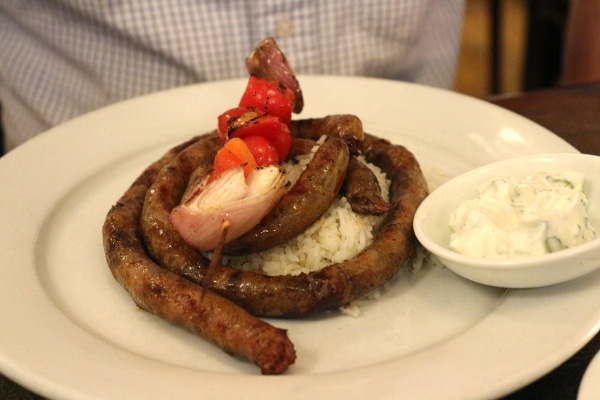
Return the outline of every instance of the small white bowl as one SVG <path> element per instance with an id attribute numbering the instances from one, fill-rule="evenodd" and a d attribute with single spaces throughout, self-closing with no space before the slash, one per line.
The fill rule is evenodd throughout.
<path id="1" fill-rule="evenodd" d="M 511 288 L 527 288 L 547 286 L 571 280 L 584 275 L 600 267 L 600 156 L 580 154 L 538 154 L 499 161 L 477 168 L 450 180 L 436 189 L 422 202 L 415 215 L 413 223 L 416 236 L 423 246 L 432 253 L 447 267 L 456 273 L 473 281 L 493 286 Z M 501 176 L 511 176 L 523 178 L 538 171 L 555 172 L 567 170 L 582 172 L 585 176 L 583 190 L 589 201 L 588 212 L 592 225 L 596 231 L 596 238 L 582 245 L 544 255 L 509 259 L 494 259 L 471 257 L 454 252 L 448 248 L 450 236 L 449 222 L 451 214 L 458 204 L 475 196 L 477 187 L 493 178 Z"/>

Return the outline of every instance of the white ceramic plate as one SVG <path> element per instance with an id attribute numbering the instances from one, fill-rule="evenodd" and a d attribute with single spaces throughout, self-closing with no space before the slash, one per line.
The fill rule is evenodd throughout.
<path id="1" fill-rule="evenodd" d="M 577 399 L 580 400 L 595 400 L 600 399 L 600 352 L 592 360 L 585 372 L 580 386 Z"/>
<path id="2" fill-rule="evenodd" d="M 244 79 L 181 88 L 123 102 L 84 116 L 49 131 L 0 159 L 0 178 L 3 188 L 0 198 L 0 294 L 0 370 L 10 378 L 50 398 L 81 399 L 181 399 L 190 397 L 244 399 L 393 399 L 497 397 L 531 382 L 573 355 L 597 331 L 600 318 L 600 272 L 565 284 L 537 290 L 508 291 L 486 287 L 464 280 L 448 270 L 430 264 L 417 274 L 402 270 L 380 300 L 364 307 L 358 319 L 333 312 L 302 321 L 274 320 L 276 326 L 287 328 L 298 353 L 297 361 L 284 376 L 261 376 L 255 366 L 227 355 L 206 342 L 135 307 L 125 291 L 113 280 L 104 260 L 100 231 L 106 212 L 144 167 L 176 143 L 214 128 L 217 114 L 236 104 L 245 85 Z M 409 84 L 371 79 L 332 77 L 300 77 L 307 105 L 302 118 L 352 112 L 362 118 L 366 130 L 405 145 L 416 153 L 433 185 L 483 163 L 514 156 L 544 152 L 576 152 L 571 146 L 536 124 L 490 104 L 453 93 Z"/>

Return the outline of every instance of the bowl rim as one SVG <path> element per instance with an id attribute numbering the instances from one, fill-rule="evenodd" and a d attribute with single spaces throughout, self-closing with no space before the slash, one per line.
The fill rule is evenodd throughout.
<path id="1" fill-rule="evenodd" d="M 443 197 L 444 192 L 461 186 L 472 176 L 482 175 L 482 181 L 493 176 L 507 176 L 511 174 L 496 174 L 492 172 L 509 164 L 531 161 L 541 161 L 550 159 L 575 159 L 586 160 L 584 165 L 592 164 L 600 166 L 600 156 L 581 153 L 540 153 L 501 160 L 488 163 L 465 172 L 450 179 L 431 192 L 422 202 L 417 209 L 413 221 L 413 228 L 418 241 L 429 251 L 442 261 L 447 260 L 452 263 L 466 267 L 483 270 L 497 269 L 512 270 L 532 268 L 547 263 L 554 263 L 564 260 L 566 261 L 588 255 L 590 259 L 596 252 L 600 256 L 600 227 L 596 227 L 596 236 L 590 241 L 567 249 L 545 254 L 513 258 L 485 257 L 477 257 L 465 255 L 451 250 L 434 239 L 426 233 L 424 226 L 430 208 L 437 198 Z"/>

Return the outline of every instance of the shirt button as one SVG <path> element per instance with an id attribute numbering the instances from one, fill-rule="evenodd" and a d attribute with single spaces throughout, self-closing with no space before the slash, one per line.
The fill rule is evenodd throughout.
<path id="1" fill-rule="evenodd" d="M 287 16 L 282 16 L 276 23 L 275 31 L 278 37 L 283 38 L 287 38 L 291 37 L 294 33 L 294 25 L 292 20 Z"/>

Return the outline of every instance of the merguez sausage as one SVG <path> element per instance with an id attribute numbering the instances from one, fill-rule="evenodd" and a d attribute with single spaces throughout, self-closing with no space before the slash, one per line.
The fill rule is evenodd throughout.
<path id="1" fill-rule="evenodd" d="M 282 198 L 271 212 L 255 227 L 237 239 L 225 245 L 223 249 L 223 254 L 248 254 L 264 250 L 279 245 L 296 236 L 305 230 L 324 214 L 335 199 L 343 183 L 349 158 L 348 146 L 344 140 L 330 136 L 317 150 L 312 159 L 295 184 Z"/>
<path id="2" fill-rule="evenodd" d="M 342 191 L 351 206 L 352 210 L 360 214 L 383 215 L 390 209 L 390 204 L 383 199 L 379 183 L 373 171 L 364 163 L 355 157 L 351 157 L 348 168 Z"/>
<path id="3" fill-rule="evenodd" d="M 254 229 L 227 245 L 224 251 L 235 252 L 252 252 L 274 246 L 285 241 L 303 231 L 327 210 L 337 194 L 343 182 L 349 155 L 346 143 L 338 138 L 330 138 L 318 149 L 313 158 L 292 189 L 286 193 L 272 212 Z M 140 220 L 141 227 L 149 254 L 162 266 L 197 283 L 202 283 L 209 261 L 197 251 L 185 242 L 168 220 L 170 212 L 179 202 L 184 192 L 185 183 L 192 176 L 200 173 L 197 179 L 201 179 L 202 166 L 212 159 L 213 146 L 217 139 L 212 135 L 188 148 L 172 160 L 160 173 L 158 177 L 148 190 Z"/>
<path id="4" fill-rule="evenodd" d="M 293 138 L 290 149 L 288 155 L 287 160 L 292 160 L 301 155 L 307 155 L 312 152 L 313 147 L 318 143 L 314 140 L 301 138 Z"/>
<path id="5" fill-rule="evenodd" d="M 418 163 L 412 154 L 404 146 L 390 145 L 387 141 L 368 136 L 362 149 L 367 159 L 382 168 L 391 180 L 390 194 L 391 208 L 373 243 L 360 254 L 348 261 L 326 267 L 322 270 L 296 276 L 268 276 L 255 272 L 245 271 L 218 264 L 211 273 L 211 280 L 202 284 L 233 301 L 254 315 L 278 317 L 301 317 L 323 310 L 342 306 L 366 294 L 386 282 L 410 257 L 416 245 L 416 241 L 412 228 L 412 215 L 427 193 L 427 187 Z M 169 246 L 158 250 L 162 252 L 169 252 Z M 200 271 L 205 270 L 200 263 L 196 266 Z M 175 270 L 181 269 L 176 266 L 166 266 Z"/>
<path id="6" fill-rule="evenodd" d="M 212 280 L 205 283 L 208 287 L 237 303 L 253 314 L 277 317 L 301 317 L 320 311 L 346 305 L 384 284 L 409 260 L 417 244 L 412 227 L 412 218 L 418 206 L 428 193 L 427 186 L 417 161 L 407 149 L 399 145 L 389 145 L 385 141 L 369 140 L 368 144 L 367 159 L 382 168 L 391 180 L 390 195 L 391 207 L 382 226 L 372 244 L 355 257 L 344 262 L 331 265 L 312 273 L 295 276 L 266 276 L 256 272 L 244 271 L 221 265 L 217 266 L 211 273 Z"/>
<path id="7" fill-rule="evenodd" d="M 162 167 L 166 164 L 178 153 L 196 140 L 172 149 L 159 160 L 148 167 L 109 211 L 103 226 L 103 237 L 105 252 L 109 267 L 114 277 L 128 292 L 138 306 L 209 340 L 228 353 L 249 359 L 259 366 L 263 374 L 281 374 L 295 361 L 295 351 L 284 330 L 276 328 L 253 316 L 228 300 L 160 267 L 151 260 L 145 250 L 138 223 L 146 193 Z"/>
<path id="8" fill-rule="evenodd" d="M 177 205 L 187 189 L 194 185 L 188 185 L 188 181 L 200 180 L 210 172 L 212 161 L 220 143 L 216 133 L 211 133 L 203 136 L 198 141 L 182 151 L 165 165 L 150 186 L 146 195 L 140 219 L 140 225 L 147 251 L 156 261 L 160 265 L 195 282 L 201 282 L 209 261 L 197 251 L 186 243 L 169 221 L 169 213 Z"/>
<path id="9" fill-rule="evenodd" d="M 348 144 L 350 152 L 352 155 L 358 154 L 358 148 L 364 137 L 362 122 L 357 116 L 349 114 L 341 114 L 337 115 L 331 115 L 319 118 L 314 118 L 294 120 L 291 122 L 290 131 L 293 137 L 317 140 L 324 135 L 344 139 Z"/>

